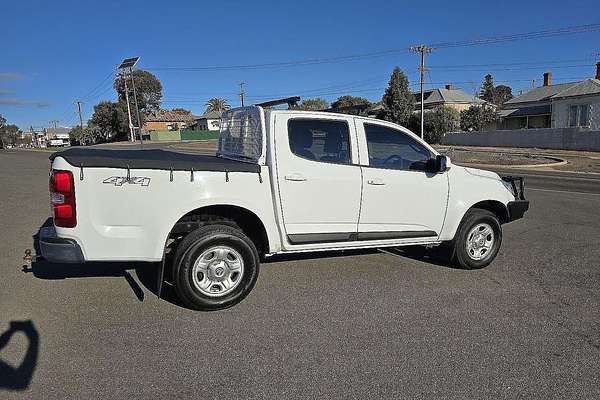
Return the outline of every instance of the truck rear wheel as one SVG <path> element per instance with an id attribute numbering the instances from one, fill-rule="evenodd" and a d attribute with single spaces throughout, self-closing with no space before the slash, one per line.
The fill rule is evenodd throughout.
<path id="1" fill-rule="evenodd" d="M 499 251 L 502 239 L 502 232 L 500 223 L 497 216 L 489 211 L 475 208 L 468 211 L 464 217 L 456 234 L 454 242 L 454 257 L 459 266 L 465 269 L 477 269 L 486 267 L 493 261 Z"/>
<path id="2" fill-rule="evenodd" d="M 184 238 L 177 248 L 173 273 L 176 291 L 181 300 L 191 308 L 199 310 L 216 310 L 228 308 L 242 301 L 249 293 L 255 285 L 259 271 L 259 254 L 253 242 L 239 229 L 229 226 L 217 224 L 202 227 L 191 232 Z"/>

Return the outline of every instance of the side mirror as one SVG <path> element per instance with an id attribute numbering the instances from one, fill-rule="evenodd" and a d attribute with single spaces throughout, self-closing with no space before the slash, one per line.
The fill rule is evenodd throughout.
<path id="1" fill-rule="evenodd" d="M 447 156 L 443 155 L 438 155 L 434 158 L 436 159 L 431 159 L 429 163 L 428 161 L 429 167 L 429 172 L 436 173 L 442 173 L 450 169 L 451 164 L 450 160 Z"/>

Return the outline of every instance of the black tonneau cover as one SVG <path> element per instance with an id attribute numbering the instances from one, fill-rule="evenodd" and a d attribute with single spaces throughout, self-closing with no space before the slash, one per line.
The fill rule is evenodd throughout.
<path id="1" fill-rule="evenodd" d="M 51 161 L 58 157 L 62 157 L 70 164 L 77 167 L 107 168 L 152 169 L 157 170 L 192 171 L 252 172 L 256 173 L 260 172 L 260 166 L 254 163 L 238 161 L 211 155 L 194 155 L 156 149 L 142 150 L 120 150 L 85 148 L 72 148 L 54 153 L 49 157 Z"/>

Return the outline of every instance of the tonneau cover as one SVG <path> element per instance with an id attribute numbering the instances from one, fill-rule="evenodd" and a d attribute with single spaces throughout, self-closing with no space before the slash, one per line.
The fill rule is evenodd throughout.
<path id="1" fill-rule="evenodd" d="M 120 150 L 89 148 L 71 148 L 66 150 L 54 153 L 49 157 L 51 161 L 58 157 L 62 157 L 70 164 L 77 167 L 108 168 L 153 169 L 181 171 L 182 170 L 236 172 L 260 172 L 260 166 L 254 163 L 239 161 L 211 155 L 194 155 L 156 149 L 142 150 Z"/>

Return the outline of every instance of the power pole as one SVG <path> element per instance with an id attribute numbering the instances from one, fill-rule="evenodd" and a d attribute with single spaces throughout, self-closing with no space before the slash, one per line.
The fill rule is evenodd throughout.
<path id="1" fill-rule="evenodd" d="M 78 108 L 78 112 L 80 121 L 80 127 L 82 133 L 83 131 L 83 123 L 81 107 L 82 102 L 78 100 L 76 102 Z"/>
<path id="2" fill-rule="evenodd" d="M 244 99 L 245 93 L 244 88 L 245 82 L 243 81 L 242 80 L 239 84 L 240 88 L 240 92 L 239 94 L 241 101 L 241 105 L 243 108 L 244 104 Z"/>
<path id="3" fill-rule="evenodd" d="M 137 127 L 138 133 L 140 137 L 140 145 L 143 146 L 143 139 L 141 129 L 141 122 L 138 104 L 136 91 L 134 79 L 133 72 L 132 68 L 130 68 L 130 76 L 131 78 L 134 97 L 134 102 L 136 110 L 137 123 Z"/>
<path id="4" fill-rule="evenodd" d="M 420 132 L 421 139 L 424 139 L 424 74 L 426 70 L 425 67 L 425 54 L 433 52 L 433 48 L 426 45 L 417 45 L 409 48 L 409 51 L 416 53 L 420 53 L 420 65 L 419 69 L 420 73 L 420 88 L 421 102 L 420 100 L 421 108 L 421 119 L 420 123 L 421 127 Z"/>
<path id="5" fill-rule="evenodd" d="M 123 74 L 122 72 L 121 76 L 124 82 L 125 90 L 125 94 L 127 106 L 130 135 L 130 141 L 133 142 L 135 141 L 133 126 L 131 118 L 131 112 L 129 99 L 127 81 L 127 77 L 124 72 Z"/>

